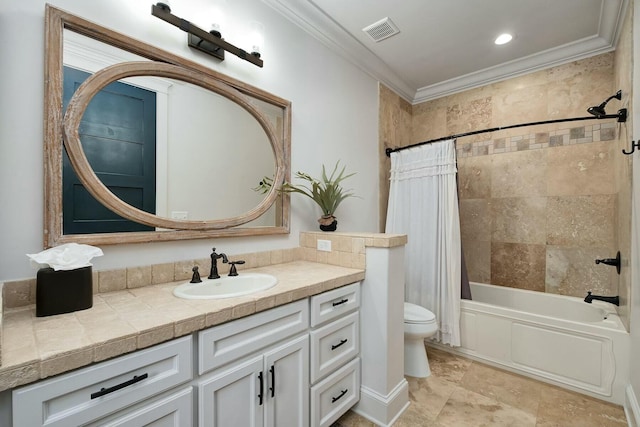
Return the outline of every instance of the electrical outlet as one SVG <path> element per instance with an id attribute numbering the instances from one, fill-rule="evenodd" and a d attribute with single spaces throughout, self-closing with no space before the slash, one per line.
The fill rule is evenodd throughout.
<path id="1" fill-rule="evenodd" d="M 188 212 L 186 211 L 172 211 L 171 213 L 171 217 L 172 219 L 183 220 L 187 220 L 188 218 Z"/>
<path id="2" fill-rule="evenodd" d="M 331 252 L 331 241 L 329 240 L 324 240 L 318 239 L 317 242 L 317 250 L 322 251 Z"/>

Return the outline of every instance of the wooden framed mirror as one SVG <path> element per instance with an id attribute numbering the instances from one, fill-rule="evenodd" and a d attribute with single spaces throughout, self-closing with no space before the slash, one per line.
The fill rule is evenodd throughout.
<path id="1" fill-rule="evenodd" d="M 289 233 L 289 195 L 273 190 L 263 195 L 252 190 L 264 175 L 273 175 L 278 183 L 290 178 L 290 131 L 291 105 L 288 101 L 188 60 L 95 24 L 51 6 L 46 6 L 45 119 L 45 247 L 71 242 L 94 244 L 131 243 L 217 237 L 280 234 Z M 113 83 L 145 88 L 137 78 L 162 80 L 175 89 L 169 99 L 179 98 L 177 89 L 190 90 L 188 100 L 200 97 L 194 90 L 198 88 L 207 101 L 178 117 L 157 115 L 159 125 L 157 134 L 172 134 L 167 129 L 181 129 L 173 132 L 183 136 L 177 140 L 164 156 L 164 160 L 151 168 L 153 177 L 164 184 L 151 185 L 153 192 L 158 192 L 157 202 L 137 207 L 117 183 L 112 186 L 98 175 L 105 159 L 94 162 L 91 145 L 79 136 L 96 125 L 84 119 L 92 105 Z M 90 72 L 84 83 L 75 85 L 70 96 L 65 86 L 68 63 L 67 52 L 70 41 L 80 38 L 123 53 L 128 59 L 116 63 L 84 68 Z M 68 219 L 92 203 L 109 214 L 108 223 L 112 216 L 149 231 L 122 231 L 129 228 L 106 231 L 89 229 L 71 230 Z M 207 122 L 218 116 L 236 125 L 228 130 L 220 129 L 220 125 L 188 134 L 183 129 L 192 127 L 197 113 Z M 65 196 L 72 187 L 80 208 L 70 209 Z M 71 186 L 64 168 L 68 162 L 79 182 Z M 196 134 L 207 134 L 207 147 L 194 147 Z M 120 151 L 130 157 L 132 151 L 120 146 L 108 150 L 110 159 Z M 169 192 L 183 176 L 192 177 L 179 191 Z M 118 133 L 120 127 L 100 124 L 105 132 Z M 231 139 L 211 142 L 211 134 L 226 135 Z M 180 200 L 198 200 L 196 206 L 185 208 Z M 184 156 L 181 167 L 166 168 L 167 159 L 175 164 Z M 177 111 L 178 107 L 168 107 L 165 94 L 162 102 L 166 111 Z M 271 159 L 257 167 L 250 159 Z M 220 104 L 224 110 L 214 112 L 212 103 Z M 239 199 L 248 199 L 242 205 L 229 207 Z M 201 162 L 204 159 L 220 158 L 219 163 Z M 78 222 L 88 222 L 81 214 Z M 187 120 L 190 126 L 177 126 Z M 190 217 L 194 212 L 201 212 L 198 217 Z M 237 119 L 239 113 L 249 118 Z M 254 129 L 240 134 L 238 130 Z M 119 162 L 115 169 L 124 169 Z M 230 177 L 233 169 L 239 174 Z"/>

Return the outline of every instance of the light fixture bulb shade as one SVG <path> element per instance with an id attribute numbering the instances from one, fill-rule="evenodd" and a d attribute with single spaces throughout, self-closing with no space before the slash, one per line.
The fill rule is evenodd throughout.
<path id="1" fill-rule="evenodd" d="M 224 28 L 228 31 L 228 26 L 227 17 L 226 13 L 227 7 L 226 1 L 222 0 L 217 0 L 213 6 L 209 9 L 209 13 L 208 18 L 211 23 L 210 27 L 210 31 L 216 31 L 221 33 Z"/>
<path id="2" fill-rule="evenodd" d="M 171 9 L 170 0 L 160 0 L 156 2 L 156 5 L 160 7 L 169 11 L 171 11 Z"/>
<path id="3" fill-rule="evenodd" d="M 251 22 L 250 27 L 249 42 L 251 46 L 251 52 L 261 54 L 263 50 L 264 46 L 264 25 L 258 22 Z"/>

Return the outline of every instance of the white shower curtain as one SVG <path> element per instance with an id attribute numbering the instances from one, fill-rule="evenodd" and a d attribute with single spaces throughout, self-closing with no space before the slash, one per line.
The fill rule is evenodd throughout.
<path id="1" fill-rule="evenodd" d="M 386 233 L 408 234 L 408 242 L 405 252 L 405 301 L 425 307 L 435 314 L 439 328 L 436 340 L 452 346 L 460 346 L 461 245 L 456 177 L 456 163 L 454 139 L 415 147 L 391 153 L 391 178 L 386 227 Z"/>

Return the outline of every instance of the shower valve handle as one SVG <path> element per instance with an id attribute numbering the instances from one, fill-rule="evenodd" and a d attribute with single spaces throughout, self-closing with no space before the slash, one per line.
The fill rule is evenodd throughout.
<path id="1" fill-rule="evenodd" d="M 615 266 L 618 274 L 620 274 L 621 262 L 621 256 L 619 250 L 615 258 L 596 259 L 595 262 L 597 264 L 604 264 L 608 265 Z"/>

